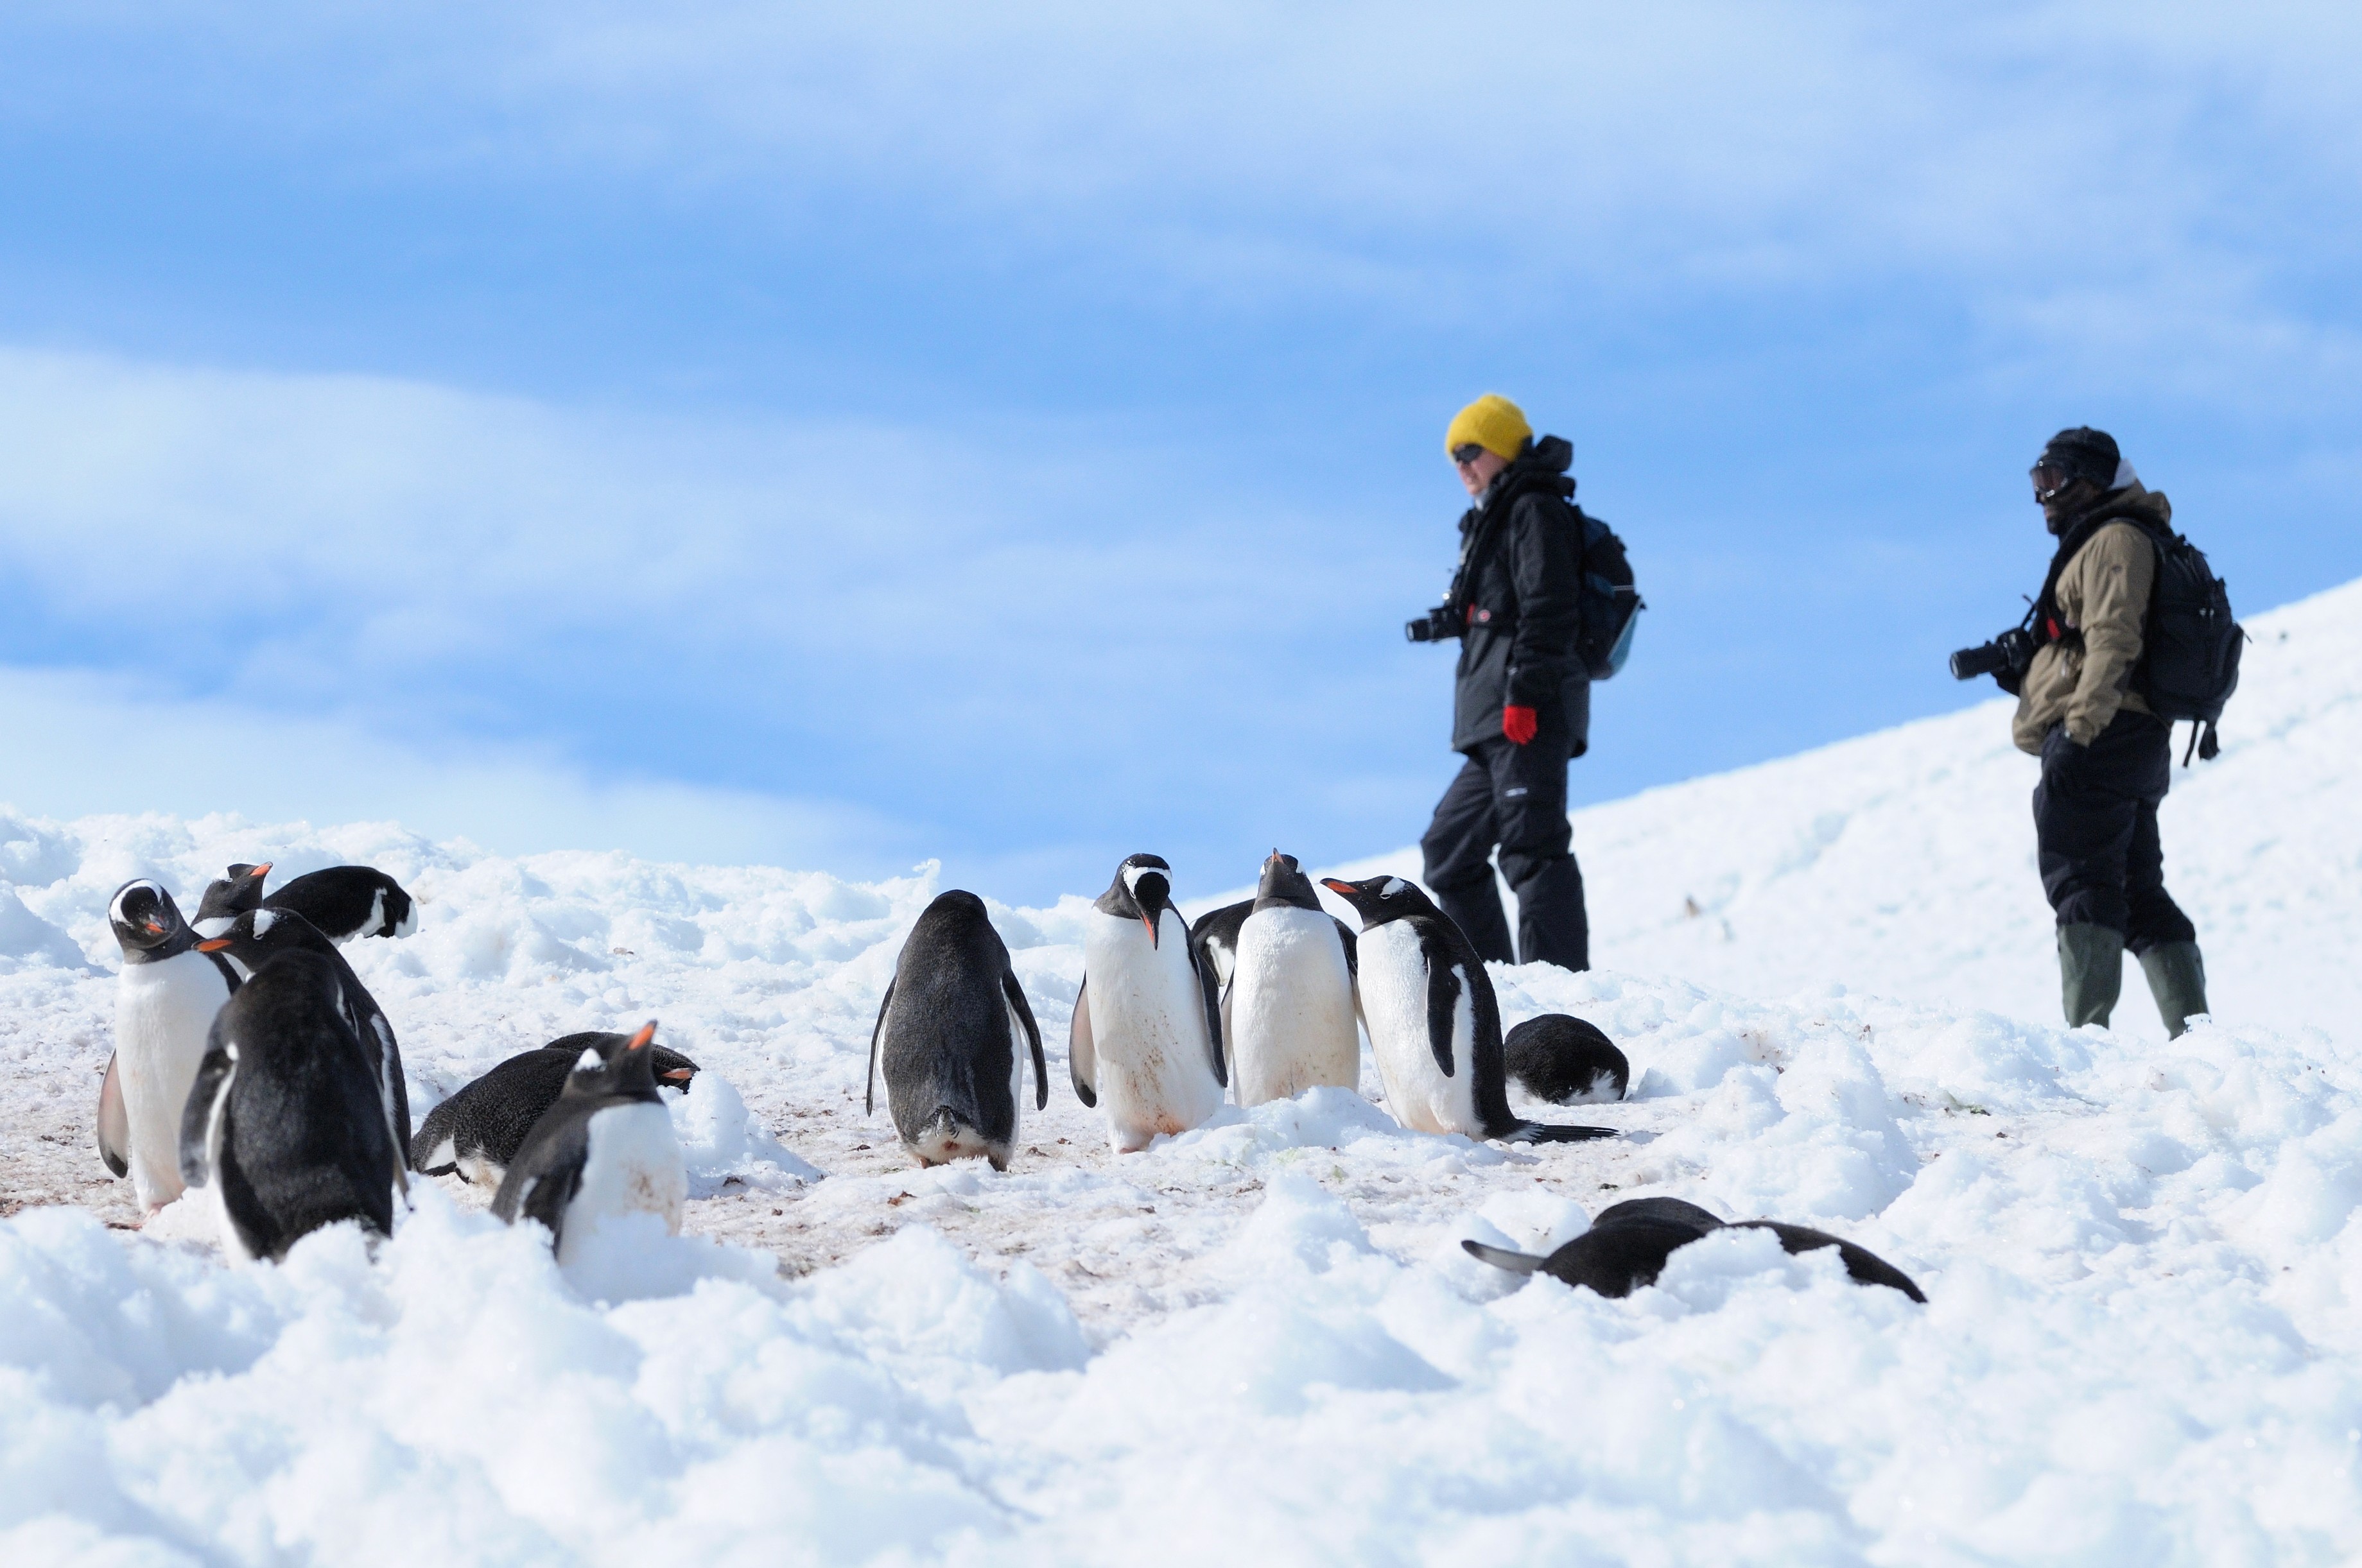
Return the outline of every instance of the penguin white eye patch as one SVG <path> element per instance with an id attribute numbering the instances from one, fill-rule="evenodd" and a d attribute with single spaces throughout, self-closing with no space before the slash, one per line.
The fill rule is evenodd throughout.
<path id="1" fill-rule="evenodd" d="M 1390 898 L 1397 895 L 1404 891 L 1407 885 L 1400 878 L 1389 878 L 1380 891 L 1381 896 Z"/>
<path id="2" fill-rule="evenodd" d="M 603 1070 L 606 1065 L 605 1059 L 596 1047 L 585 1048 L 579 1058 L 572 1070 L 577 1072 Z"/>

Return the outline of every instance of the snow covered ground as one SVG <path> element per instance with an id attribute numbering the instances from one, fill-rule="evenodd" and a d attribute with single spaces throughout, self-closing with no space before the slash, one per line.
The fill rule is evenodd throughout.
<path id="1" fill-rule="evenodd" d="M 2169 873 L 2205 940 L 2220 1022 L 2167 1046 L 2133 972 L 2117 1033 L 2061 1031 L 2024 800 L 2033 774 L 1985 708 L 1578 814 L 1602 970 L 1496 970 L 1507 1018 L 1574 1010 L 1623 1043 L 1637 1073 L 1627 1104 L 1523 1113 L 1616 1124 L 1628 1139 L 1521 1151 L 1408 1134 L 1340 1090 L 1241 1113 L 1120 1160 L 1066 1084 L 1062 1044 L 1079 971 L 1080 896 L 1047 911 L 991 906 L 1052 1046 L 1051 1109 L 1025 1121 L 1012 1169 L 913 1170 L 860 1102 L 868 1029 L 901 936 L 935 890 L 928 874 L 868 887 L 771 868 L 685 868 L 584 852 L 510 859 L 381 827 L 0 818 L 0 1563 L 1591 1562 L 2334 1563 L 2362 1557 L 2362 1071 L 2351 1023 L 2362 840 L 2345 795 L 2362 752 L 2362 584 L 2261 618 L 2224 751 L 2167 806 Z M 373 1262 L 352 1234 L 311 1237 L 282 1266 L 228 1270 L 176 1213 L 144 1234 L 89 1145 L 113 1007 L 107 894 L 139 873 L 193 895 L 227 861 L 267 859 L 284 875 L 349 859 L 393 871 L 423 901 L 418 935 L 348 949 L 401 1030 L 418 1112 L 502 1057 L 569 1030 L 662 1020 L 662 1037 L 709 1069 L 674 1111 L 693 1166 L 689 1230 L 564 1277 L 534 1236 L 490 1221 L 480 1192 L 433 1181 Z M 1463 1235 L 1547 1251 L 1617 1199 L 1651 1192 L 1835 1229 L 1903 1266 L 1931 1302 L 1851 1286 L 1827 1254 L 1788 1259 L 1763 1234 L 1721 1234 L 1681 1252 L 1660 1285 L 1621 1302 L 1485 1270 L 1457 1249 Z M 1242 823 L 1242 876 L 1267 849 Z"/>

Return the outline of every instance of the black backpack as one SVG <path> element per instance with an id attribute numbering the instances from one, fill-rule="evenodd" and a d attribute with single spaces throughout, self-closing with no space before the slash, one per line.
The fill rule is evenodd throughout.
<path id="1" fill-rule="evenodd" d="M 1624 543 L 1606 523 L 1574 506 L 1573 510 L 1583 530 L 1579 598 L 1580 624 L 1573 651 L 1594 681 L 1613 678 L 1628 660 L 1639 610 L 1647 608 L 1637 589 Z"/>
<path id="2" fill-rule="evenodd" d="M 2203 554 L 2180 533 L 2143 521 L 2143 530 L 2155 545 L 2158 563 L 2145 626 L 2143 652 L 2134 682 L 2157 717 L 2169 723 L 2185 719 L 2194 723 L 2191 750 L 2208 761 L 2219 753 L 2216 723 L 2237 685 L 2241 653 L 2246 635 L 2234 619 L 2225 584 L 2213 573 Z"/>

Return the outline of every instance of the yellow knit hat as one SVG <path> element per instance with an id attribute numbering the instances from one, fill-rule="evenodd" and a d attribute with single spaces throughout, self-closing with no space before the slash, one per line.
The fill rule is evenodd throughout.
<path id="1" fill-rule="evenodd" d="M 1446 453 L 1472 442 L 1505 459 L 1517 459 L 1532 435 L 1532 429 L 1518 406 L 1497 394 L 1487 393 L 1461 410 L 1452 419 L 1446 432 Z"/>

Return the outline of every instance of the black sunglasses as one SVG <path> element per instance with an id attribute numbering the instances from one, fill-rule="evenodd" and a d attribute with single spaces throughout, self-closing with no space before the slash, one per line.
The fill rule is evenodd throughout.
<path id="1" fill-rule="evenodd" d="M 1464 466 L 1473 464 L 1488 450 L 1480 444 L 1469 443 L 1451 449 L 1450 455 L 1456 465 Z"/>

